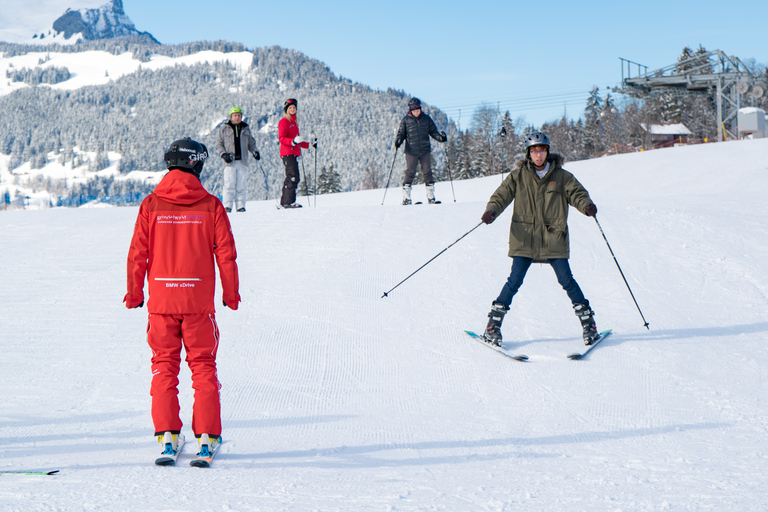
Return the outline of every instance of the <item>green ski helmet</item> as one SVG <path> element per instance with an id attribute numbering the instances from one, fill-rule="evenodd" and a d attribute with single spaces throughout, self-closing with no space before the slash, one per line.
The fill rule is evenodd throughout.
<path id="1" fill-rule="evenodd" d="M 240 113 L 242 116 L 243 112 L 242 109 L 239 107 L 233 107 L 229 109 L 229 111 L 228 115 L 230 116 L 235 113 Z"/>

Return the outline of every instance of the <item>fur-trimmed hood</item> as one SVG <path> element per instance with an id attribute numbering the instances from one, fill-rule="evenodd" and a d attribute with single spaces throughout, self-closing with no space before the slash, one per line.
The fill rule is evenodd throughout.
<path id="1" fill-rule="evenodd" d="M 562 167 L 565 162 L 565 158 L 561 154 L 557 153 L 550 153 L 547 160 L 552 168 L 558 167 Z M 520 160 L 515 164 L 517 168 L 522 168 L 529 162 L 532 169 L 533 167 L 533 163 L 529 156 L 527 156 Z"/>

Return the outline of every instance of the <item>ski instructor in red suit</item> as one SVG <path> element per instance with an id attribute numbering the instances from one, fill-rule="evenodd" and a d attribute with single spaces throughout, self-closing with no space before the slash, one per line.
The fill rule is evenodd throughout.
<path id="1" fill-rule="evenodd" d="M 236 311 L 240 302 L 238 270 L 235 244 L 228 217 L 221 202 L 202 187 L 199 177 L 208 154 L 206 146 L 188 138 L 175 141 L 167 148 L 164 157 L 169 172 L 141 203 L 127 260 L 127 293 L 124 298 L 127 309 L 142 307 L 145 299 L 143 291 L 145 276 L 149 285 L 147 340 L 152 352 L 151 410 L 155 433 L 160 442 L 170 434 L 176 443 L 182 428 L 177 390 L 182 344 L 191 371 L 194 394 L 192 429 L 198 440 L 204 433 L 214 442 L 220 442 L 221 429 L 220 406 L 220 384 L 217 377 L 216 358 L 219 340 L 219 331 L 215 318 L 214 296 L 216 274 L 213 259 L 217 264 L 222 285 L 224 305 Z"/>

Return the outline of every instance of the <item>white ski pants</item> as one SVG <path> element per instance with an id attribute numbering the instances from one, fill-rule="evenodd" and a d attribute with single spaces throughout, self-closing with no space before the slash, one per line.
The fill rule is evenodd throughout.
<path id="1" fill-rule="evenodd" d="M 246 207 L 245 206 L 247 192 L 248 172 L 247 164 L 242 160 L 234 160 L 232 163 L 225 166 L 224 171 L 223 205 L 226 207 L 232 207 L 235 202 L 234 210 Z"/>

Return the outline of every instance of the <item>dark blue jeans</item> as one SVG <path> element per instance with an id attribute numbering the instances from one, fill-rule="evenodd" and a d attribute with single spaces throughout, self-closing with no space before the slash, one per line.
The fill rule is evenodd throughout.
<path id="1" fill-rule="evenodd" d="M 509 308 L 513 298 L 522 284 L 528 270 L 533 262 L 533 258 L 514 256 L 510 275 L 499 296 L 495 302 L 502 304 Z M 573 277 L 569 266 L 568 259 L 562 258 L 547 260 L 555 272 L 559 283 L 565 291 L 573 304 L 582 303 L 589 304 L 579 286 Z"/>

